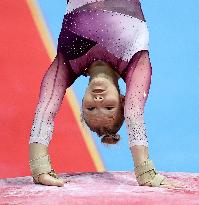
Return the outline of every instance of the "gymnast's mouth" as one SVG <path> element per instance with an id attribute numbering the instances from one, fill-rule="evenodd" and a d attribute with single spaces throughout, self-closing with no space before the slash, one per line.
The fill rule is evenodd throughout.
<path id="1" fill-rule="evenodd" d="M 96 88 L 97 89 L 93 89 L 92 92 L 95 93 L 102 93 L 106 91 L 104 89 Z"/>

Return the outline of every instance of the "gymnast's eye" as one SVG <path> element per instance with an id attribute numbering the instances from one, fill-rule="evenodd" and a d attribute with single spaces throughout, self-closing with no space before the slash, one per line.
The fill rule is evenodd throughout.
<path id="1" fill-rule="evenodd" d="M 111 110 L 115 107 L 113 107 L 109 106 L 111 107 L 106 107 L 107 110 Z"/>
<path id="2" fill-rule="evenodd" d="M 95 107 L 88 107 L 87 110 L 91 111 L 95 109 Z"/>

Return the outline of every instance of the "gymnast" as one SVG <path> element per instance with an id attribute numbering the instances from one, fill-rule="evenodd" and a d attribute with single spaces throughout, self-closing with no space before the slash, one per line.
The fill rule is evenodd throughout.
<path id="1" fill-rule="evenodd" d="M 54 120 L 63 100 L 66 91 L 80 75 L 89 76 L 89 83 L 82 101 L 82 110 L 81 117 L 83 122 L 93 131 L 97 133 L 102 143 L 111 144 L 115 144 L 121 139 L 117 133 L 125 120 L 128 136 L 128 144 L 133 157 L 136 180 L 140 186 L 163 187 L 169 188 L 180 187 L 180 183 L 168 179 L 156 171 L 152 160 L 150 160 L 148 150 L 148 142 L 144 120 L 144 108 L 149 92 L 151 82 L 152 70 L 149 55 L 149 33 L 139 0 L 69 0 L 67 3 L 67 11 L 64 16 L 61 30 L 59 36 L 56 57 L 44 75 L 41 84 L 39 98 L 31 130 L 29 143 L 30 147 L 30 168 L 33 178 L 35 184 L 62 186 L 69 180 L 60 179 L 51 165 L 50 157 L 48 153 L 48 146 L 52 138 L 54 127 Z M 118 81 L 121 77 L 126 84 L 126 93 L 124 97 L 120 92 Z"/>

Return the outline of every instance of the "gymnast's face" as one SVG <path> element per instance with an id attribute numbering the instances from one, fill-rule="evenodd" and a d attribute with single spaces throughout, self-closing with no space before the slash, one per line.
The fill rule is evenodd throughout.
<path id="1" fill-rule="evenodd" d="M 123 118 L 123 113 L 122 111 L 123 107 L 122 101 L 123 103 L 123 97 L 121 97 L 116 86 L 108 79 L 101 77 L 96 77 L 91 80 L 86 90 L 85 95 L 82 102 L 83 116 L 85 121 L 93 131 L 95 131 L 100 135 L 104 134 L 106 132 L 110 132 L 115 133 L 118 131 L 118 127 L 120 128 L 121 121 Z"/>

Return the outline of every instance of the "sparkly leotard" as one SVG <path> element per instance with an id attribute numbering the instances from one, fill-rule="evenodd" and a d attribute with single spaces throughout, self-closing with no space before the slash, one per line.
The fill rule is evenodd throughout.
<path id="1" fill-rule="evenodd" d="M 32 126 L 29 143 L 38 142 L 47 146 L 52 138 L 54 127 L 54 119 L 60 107 L 66 90 L 80 75 L 84 75 L 86 69 L 94 60 L 102 60 L 110 63 L 115 71 L 121 76 L 126 83 L 126 91 L 124 113 L 130 148 L 134 145 L 141 145 L 148 146 L 148 142 L 144 122 L 144 107 L 149 91 L 152 71 L 149 59 L 146 52 L 148 48 L 149 37 L 146 22 L 144 18 L 139 0 L 72 0 L 67 2 L 67 11 L 63 19 L 62 28 L 59 36 L 57 50 L 57 56 L 45 74 L 41 84 L 39 99 Z"/>

